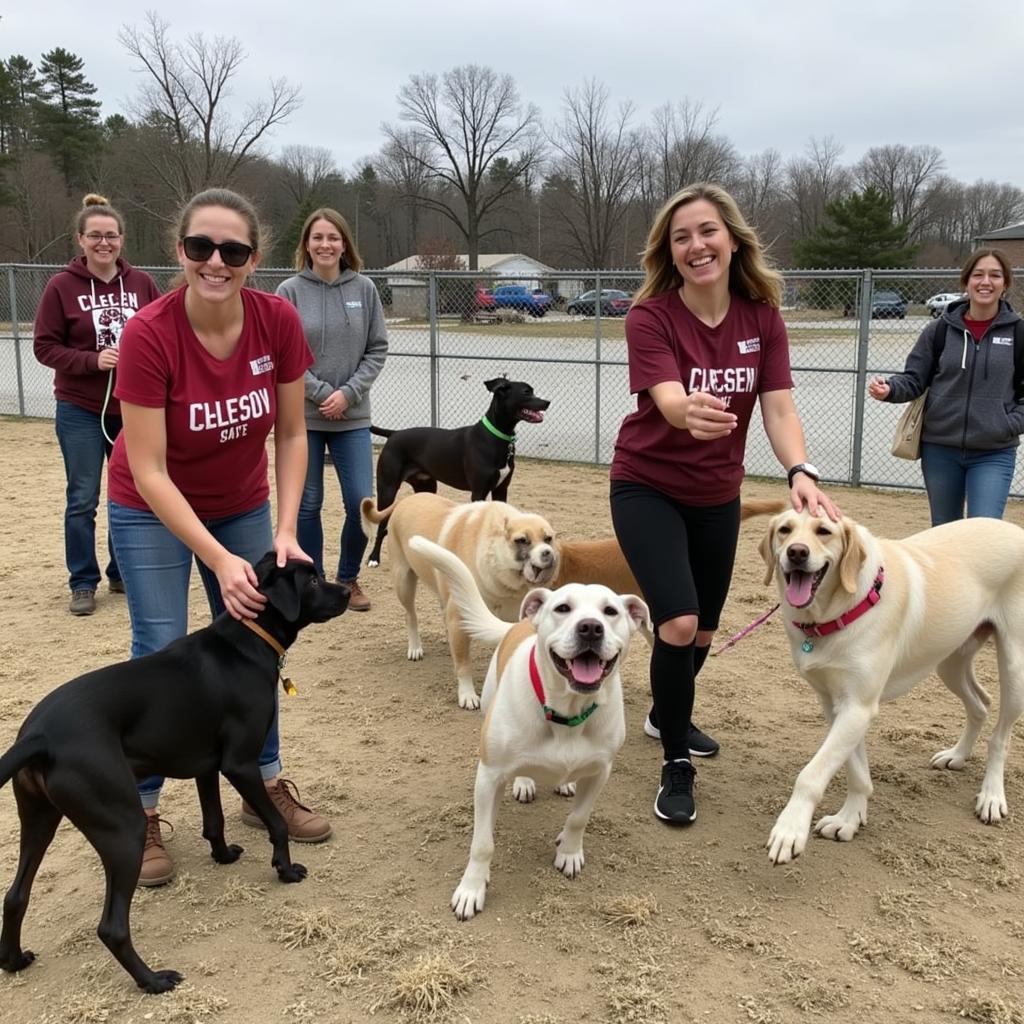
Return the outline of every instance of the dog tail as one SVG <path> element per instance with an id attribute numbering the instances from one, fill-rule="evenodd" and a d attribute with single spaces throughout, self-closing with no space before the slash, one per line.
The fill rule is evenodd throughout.
<path id="1" fill-rule="evenodd" d="M 430 562 L 446 579 L 452 598 L 458 609 L 464 630 L 474 639 L 496 646 L 515 624 L 497 618 L 484 603 L 475 580 L 467 567 L 456 555 L 422 536 L 416 535 L 409 539 L 409 547 Z"/>
<path id="2" fill-rule="evenodd" d="M 360 504 L 360 515 L 362 528 L 366 537 L 372 539 L 375 533 L 375 526 L 389 517 L 397 504 L 397 500 L 382 510 L 377 508 L 373 497 L 365 497 Z"/>
<path id="3" fill-rule="evenodd" d="M 0 757 L 0 787 L 4 786 L 17 772 L 31 761 L 49 753 L 49 746 L 47 740 L 41 734 L 33 734 L 18 739 L 10 749 Z"/>
<path id="4" fill-rule="evenodd" d="M 745 520 L 756 516 L 777 514 L 788 507 L 788 503 L 779 499 L 743 499 L 741 503 L 741 520 Z"/>
<path id="5" fill-rule="evenodd" d="M 369 429 L 372 435 L 386 438 L 390 438 L 396 431 L 392 429 L 387 429 L 378 427 L 371 425 Z"/>

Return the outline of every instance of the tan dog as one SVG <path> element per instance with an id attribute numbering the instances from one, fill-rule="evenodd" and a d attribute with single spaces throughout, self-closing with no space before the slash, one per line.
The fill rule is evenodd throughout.
<path id="1" fill-rule="evenodd" d="M 473 683 L 469 635 L 465 633 L 456 607 L 450 601 L 447 579 L 437 576 L 432 565 L 409 548 L 410 537 L 422 535 L 452 551 L 469 569 L 488 608 L 506 619 L 516 618 L 524 594 L 532 587 L 549 583 L 557 571 L 558 559 L 552 526 L 541 516 L 523 512 L 506 503 L 481 501 L 461 504 L 427 491 L 409 496 L 378 512 L 372 498 L 363 499 L 361 510 L 364 532 L 371 536 L 371 525 L 389 516 L 389 559 L 394 589 L 405 611 L 408 636 L 408 659 L 414 661 L 422 659 L 423 651 L 415 605 L 417 582 L 421 581 L 438 595 L 444 613 L 450 650 L 456 669 L 459 707 L 470 709 L 479 708 L 480 702 Z"/>
<path id="2" fill-rule="evenodd" d="M 944 525 L 901 540 L 881 540 L 850 519 L 835 522 L 788 510 L 773 519 L 760 549 L 768 567 L 766 583 L 775 575 L 796 669 L 818 694 L 831 728 L 819 750 L 800 773 L 791 798 L 774 825 L 767 844 L 771 861 L 785 864 L 805 850 L 814 811 L 831 779 L 846 764 L 848 797 L 837 813 L 820 818 L 814 832 L 827 838 L 850 841 L 867 818 L 867 803 L 872 790 L 864 739 L 880 702 L 902 695 L 934 671 L 963 702 L 968 718 L 955 747 L 937 752 L 930 761 L 934 768 L 963 769 L 978 736 L 991 701 L 974 677 L 972 659 L 990 636 L 994 636 L 999 667 L 1000 713 L 988 747 L 988 763 L 974 810 L 984 823 L 997 823 L 1008 815 L 1004 786 L 1004 765 L 1014 723 L 1024 708 L 1024 530 L 1000 520 L 974 518 Z"/>
<path id="3" fill-rule="evenodd" d="M 466 631 L 475 638 L 498 645 L 491 660 L 483 692 L 484 718 L 474 793 L 474 830 L 469 861 L 450 903 L 458 919 L 467 920 L 483 910 L 494 848 L 493 831 L 498 801 L 505 782 L 523 773 L 555 786 L 564 792 L 575 779 L 575 801 L 556 843 L 555 868 L 573 879 L 584 868 L 583 833 L 600 792 L 610 775 L 613 757 L 624 741 L 625 729 L 620 673 L 632 633 L 641 625 L 651 628 L 647 606 L 636 595 L 617 595 L 605 586 L 570 583 L 554 591 L 536 587 L 523 598 L 521 623 L 499 621 L 486 607 L 467 568 L 450 552 L 418 536 L 410 541 L 410 549 L 433 564 L 446 579 Z"/>

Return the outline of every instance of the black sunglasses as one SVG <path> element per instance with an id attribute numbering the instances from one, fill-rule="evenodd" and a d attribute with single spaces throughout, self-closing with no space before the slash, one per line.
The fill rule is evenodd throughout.
<path id="1" fill-rule="evenodd" d="M 225 265 L 234 268 L 242 267 L 250 258 L 255 250 L 252 246 L 240 242 L 232 241 L 216 243 L 204 236 L 187 236 L 182 239 L 183 250 L 187 259 L 197 262 L 204 262 L 210 259 L 214 251 L 218 251 Z"/>

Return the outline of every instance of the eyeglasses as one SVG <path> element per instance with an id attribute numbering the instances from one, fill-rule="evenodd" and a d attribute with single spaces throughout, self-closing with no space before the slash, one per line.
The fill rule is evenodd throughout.
<path id="1" fill-rule="evenodd" d="M 90 243 L 97 244 L 103 241 L 109 243 L 113 243 L 117 241 L 122 237 L 120 233 L 114 232 L 101 233 L 93 231 L 85 234 L 84 236 Z"/>
<path id="2" fill-rule="evenodd" d="M 225 265 L 235 268 L 243 267 L 255 251 L 254 247 L 235 241 L 216 243 L 204 236 L 187 236 L 182 239 L 182 246 L 186 257 L 190 260 L 196 262 L 204 262 L 210 259 L 214 251 L 218 251 Z"/>

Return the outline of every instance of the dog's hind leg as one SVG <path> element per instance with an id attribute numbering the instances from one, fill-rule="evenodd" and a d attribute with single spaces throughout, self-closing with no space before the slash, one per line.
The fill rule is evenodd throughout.
<path id="1" fill-rule="evenodd" d="M 448 640 L 453 661 L 455 665 L 457 680 L 458 701 L 460 708 L 474 710 L 480 708 L 480 698 L 476 691 L 472 676 L 472 665 L 470 655 L 470 638 L 462 628 L 459 610 L 454 601 L 449 601 L 445 611 Z"/>
<path id="2" fill-rule="evenodd" d="M 1004 767 L 1014 725 L 1024 709 L 1024 649 L 1016 638 L 1001 631 L 996 633 L 996 649 L 1000 680 L 1000 704 L 997 722 L 989 741 L 987 765 L 981 788 L 976 800 L 975 813 L 981 821 L 987 824 L 997 823 L 1009 815 L 1004 786 Z M 1015 623 L 1013 628 L 1019 628 L 1019 623 Z"/>
<path id="3" fill-rule="evenodd" d="M 610 761 L 596 774 L 582 777 L 576 780 L 576 796 L 564 826 L 556 841 L 557 849 L 554 864 L 555 868 L 571 879 L 580 874 L 584 866 L 583 835 L 597 799 L 611 773 Z"/>
<path id="4" fill-rule="evenodd" d="M 22 925 L 28 906 L 34 879 L 63 815 L 49 800 L 42 796 L 28 793 L 15 778 L 14 786 L 21 825 L 19 862 L 14 879 L 4 899 L 2 932 L 0 936 L 0 969 L 9 972 L 21 971 L 35 960 L 35 953 L 21 948 Z"/>
<path id="5" fill-rule="evenodd" d="M 224 864 L 236 862 L 244 850 L 242 846 L 235 844 L 226 845 L 224 837 L 224 819 L 219 786 L 219 773 L 215 771 L 195 778 L 202 816 L 203 824 L 202 835 L 210 844 L 212 857 L 217 863 Z"/>
<path id="6" fill-rule="evenodd" d="M 962 770 L 974 747 L 988 713 L 990 698 L 978 683 L 973 671 L 973 658 L 990 634 L 986 633 L 980 638 L 976 635 L 957 651 L 936 666 L 936 671 L 948 689 L 960 699 L 964 705 L 966 716 L 964 727 L 955 746 L 935 753 L 930 760 L 931 767 L 938 769 Z"/>
<path id="7" fill-rule="evenodd" d="M 865 743 L 862 739 L 846 762 L 847 782 L 847 797 L 842 807 L 834 814 L 822 816 L 814 825 L 814 833 L 825 838 L 846 842 L 852 840 L 861 826 L 867 823 L 867 805 L 873 790 Z M 819 694 L 825 717 L 831 727 L 835 717 L 831 699 L 827 694 Z"/>
<path id="8" fill-rule="evenodd" d="M 399 566 L 397 560 L 392 559 L 393 568 L 392 579 L 395 592 L 404 610 L 408 637 L 407 659 L 413 661 L 423 660 L 424 652 L 421 638 L 418 628 L 418 619 L 415 603 L 418 580 L 416 573 L 406 564 Z"/>

